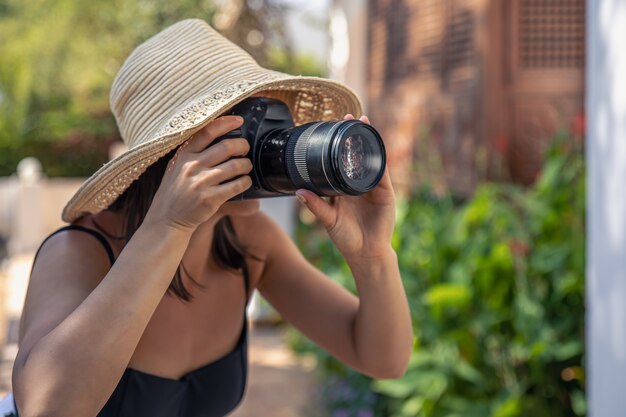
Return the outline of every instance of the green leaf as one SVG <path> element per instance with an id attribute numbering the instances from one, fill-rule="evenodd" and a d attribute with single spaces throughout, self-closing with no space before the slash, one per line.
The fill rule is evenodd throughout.
<path id="1" fill-rule="evenodd" d="M 579 340 L 574 340 L 562 344 L 558 344 L 550 350 L 555 359 L 560 361 L 564 361 L 577 356 L 583 352 L 583 342 Z"/>
<path id="2" fill-rule="evenodd" d="M 520 415 L 521 411 L 521 406 L 520 399 L 515 396 L 508 398 L 503 402 L 496 407 L 492 413 L 490 417 L 515 417 Z"/>
<path id="3" fill-rule="evenodd" d="M 399 380 L 379 380 L 374 382 L 373 387 L 376 392 L 387 395 L 393 398 L 403 398 L 407 397 L 415 391 L 416 386 L 409 381 L 405 379 L 401 379 Z"/>
<path id="4" fill-rule="evenodd" d="M 587 413 L 587 402 L 584 393 L 580 390 L 575 390 L 571 395 L 572 408 L 576 415 L 581 416 L 585 416 Z"/>
<path id="5" fill-rule="evenodd" d="M 425 398 L 416 396 L 411 398 L 404 402 L 400 411 L 402 416 L 416 416 L 421 410 L 425 402 Z"/>
<path id="6" fill-rule="evenodd" d="M 423 299 L 426 304 L 434 306 L 443 305 L 447 305 L 462 306 L 468 303 L 471 297 L 470 289 L 466 286 L 457 284 L 439 284 L 434 286 L 425 294 Z"/>
<path id="7" fill-rule="evenodd" d="M 475 368 L 467 362 L 461 359 L 454 363 L 453 368 L 456 374 L 467 381 L 476 384 L 481 384 L 484 379 L 482 374 Z"/>

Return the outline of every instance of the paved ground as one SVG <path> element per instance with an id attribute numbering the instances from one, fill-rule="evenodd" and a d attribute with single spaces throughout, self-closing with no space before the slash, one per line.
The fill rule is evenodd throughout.
<path id="1" fill-rule="evenodd" d="M 279 331 L 271 328 L 255 328 L 252 333 L 250 348 L 250 368 L 247 392 L 242 405 L 230 416 L 235 417 L 300 417 L 304 415 L 303 408 L 310 409 L 315 406 L 309 402 L 314 395 L 315 385 L 312 372 L 315 365 L 313 361 L 298 360 L 285 346 Z"/>
<path id="2" fill-rule="evenodd" d="M 242 404 L 231 416 L 236 417 L 302 417 L 304 408 L 309 410 L 315 407 L 309 401 L 315 389 L 314 378 L 312 374 L 314 366 L 313 362 L 295 358 L 283 342 L 282 334 L 278 329 L 271 327 L 254 327 L 251 333 L 249 357 L 250 363 L 248 385 L 246 395 Z M 10 388 L 10 378 L 12 362 L 15 352 L 14 346 L 3 350 L 4 355 L 0 359 L 0 399 Z"/>

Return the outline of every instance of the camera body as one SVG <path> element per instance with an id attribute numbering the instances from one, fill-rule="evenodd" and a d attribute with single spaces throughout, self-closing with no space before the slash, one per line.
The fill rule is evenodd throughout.
<path id="1" fill-rule="evenodd" d="M 254 98 L 246 99 L 234 106 L 230 114 L 241 116 L 244 120 L 241 127 L 218 138 L 214 143 L 229 138 L 244 138 L 249 142 L 250 150 L 245 157 L 250 159 L 253 165 L 253 169 L 249 174 L 252 180 L 252 184 L 250 188 L 232 199 L 237 200 L 272 197 L 289 195 L 289 192 L 281 192 L 270 186 L 261 173 L 260 166 L 277 165 L 270 172 L 282 171 L 281 167 L 285 162 L 284 148 L 265 144 L 265 139 L 270 132 L 283 130 L 295 127 L 288 107 L 282 101 L 266 98 Z M 262 153 L 270 156 L 271 160 L 261 160 Z M 268 153 L 270 147 L 273 152 Z"/>
<path id="2" fill-rule="evenodd" d="M 244 120 L 242 126 L 216 139 L 214 143 L 229 138 L 244 138 L 250 143 L 250 149 L 246 157 L 251 160 L 254 169 L 249 173 L 253 183 L 249 189 L 230 200 L 239 200 L 294 195 L 297 189 L 304 188 L 312 191 L 321 196 L 360 195 L 373 189 L 381 179 L 385 168 L 385 151 L 382 139 L 374 128 L 358 120 L 327 121 L 312 122 L 296 127 L 287 105 L 281 101 L 268 98 L 253 97 L 244 100 L 233 107 L 229 114 L 241 116 Z"/>

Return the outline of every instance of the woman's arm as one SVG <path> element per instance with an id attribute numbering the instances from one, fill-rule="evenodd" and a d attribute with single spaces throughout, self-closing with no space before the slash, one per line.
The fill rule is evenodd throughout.
<path id="1" fill-rule="evenodd" d="M 248 144 L 244 139 L 226 140 L 215 146 L 207 147 L 213 139 L 241 125 L 241 118 L 228 116 L 210 124 L 179 150 L 166 172 L 145 220 L 127 244 L 109 271 L 106 257 L 92 237 L 71 233 L 55 235 L 43 246 L 33 271 L 24 310 L 23 337 L 15 364 L 13 378 L 16 402 L 22 417 L 45 416 L 95 416 L 106 402 L 118 383 L 152 315 L 167 289 L 185 251 L 192 233 L 198 225 L 208 220 L 224 202 L 248 188 L 251 182 L 246 173 L 252 168 L 249 160 L 231 157 L 247 154 Z"/>
<path id="2" fill-rule="evenodd" d="M 362 372 L 378 378 L 396 378 L 404 373 L 412 350 L 412 328 L 408 304 L 399 272 L 396 255 L 390 243 L 395 221 L 395 200 L 388 171 L 374 191 L 358 197 L 347 196 L 334 198 L 328 203 L 309 191 L 299 190 L 298 196 L 325 226 L 331 238 L 346 260 L 355 279 L 359 297 L 355 297 L 326 277 L 306 261 L 288 238 L 275 226 L 265 226 L 272 231 L 261 231 L 256 235 L 277 237 L 265 240 L 260 244 L 268 246 L 266 262 L 258 288 L 284 317 L 320 345 L 345 363 Z M 361 121 L 368 122 L 364 116 Z"/>
<path id="3" fill-rule="evenodd" d="M 138 229 L 107 274 L 107 257 L 97 241 L 85 234 L 67 233 L 55 236 L 43 247 L 32 274 L 23 314 L 24 335 L 14 367 L 13 380 L 16 401 L 21 416 L 95 416 L 109 398 L 129 361 L 149 320 L 166 290 L 187 246 L 188 234 L 172 228 L 145 225 Z"/>
<path id="4" fill-rule="evenodd" d="M 265 215 L 257 215 L 240 226 L 239 235 L 257 236 L 257 253 L 264 252 L 264 264 L 257 288 L 284 318 L 321 347 L 346 364 L 363 373 L 376 378 L 396 378 L 404 373 L 412 347 L 412 330 L 406 297 L 398 270 L 395 253 L 390 248 L 387 254 L 377 259 L 349 261 L 359 293 L 357 298 L 308 262 L 286 234 Z M 261 237 L 273 236 L 269 240 Z"/>
<path id="5" fill-rule="evenodd" d="M 404 374 L 412 351 L 413 334 L 409 308 L 398 267 L 396 254 L 390 246 L 388 252 L 377 258 L 347 260 L 356 282 L 360 301 L 359 309 L 354 322 L 355 343 L 357 351 L 357 357 L 363 363 L 367 363 L 370 370 L 369 375 L 379 378 L 399 378 Z"/>

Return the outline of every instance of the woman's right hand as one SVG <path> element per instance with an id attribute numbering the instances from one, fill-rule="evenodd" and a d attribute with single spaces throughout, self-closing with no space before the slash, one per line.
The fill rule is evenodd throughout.
<path id="1" fill-rule="evenodd" d="M 169 163 L 158 190 L 144 221 L 164 224 L 185 231 L 191 231 L 214 215 L 222 204 L 251 186 L 251 178 L 247 174 L 252 170 L 252 162 L 247 158 L 241 158 L 248 153 L 249 145 L 246 139 L 226 139 L 213 146 L 209 146 L 217 138 L 241 126 L 244 120 L 238 116 L 224 116 L 215 120 L 194 135 L 180 147 Z"/>

